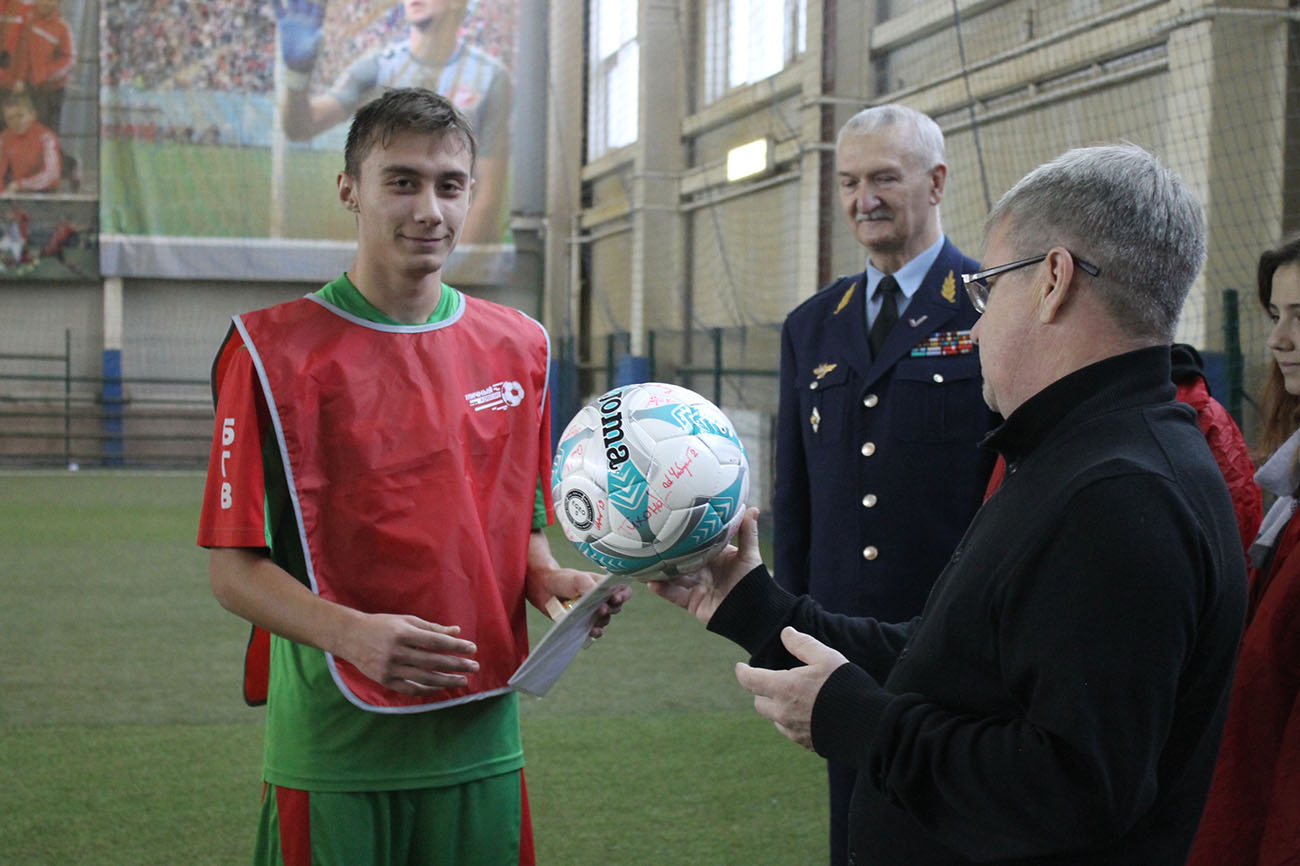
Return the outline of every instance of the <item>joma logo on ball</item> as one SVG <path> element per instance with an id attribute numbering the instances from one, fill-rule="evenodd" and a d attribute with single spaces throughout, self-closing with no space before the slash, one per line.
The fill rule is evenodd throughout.
<path id="1" fill-rule="evenodd" d="M 622 417 L 618 410 L 621 406 L 621 398 L 617 395 L 611 395 L 602 401 L 600 406 L 603 441 L 606 451 L 607 464 L 610 471 L 616 471 L 629 457 L 627 446 L 619 443 L 623 440 Z"/>

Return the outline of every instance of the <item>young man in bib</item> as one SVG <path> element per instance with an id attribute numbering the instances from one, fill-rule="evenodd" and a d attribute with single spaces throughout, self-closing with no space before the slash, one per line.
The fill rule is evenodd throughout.
<path id="1" fill-rule="evenodd" d="M 337 194 L 358 221 L 358 250 L 349 272 L 303 299 L 238 316 L 213 366 L 216 426 L 198 541 L 209 549 L 212 590 L 223 606 L 253 623 L 245 687 L 249 702 L 267 702 L 263 804 L 255 864 L 532 864 L 533 860 L 516 700 L 506 681 L 529 652 L 524 604 L 579 596 L 597 583 L 597 575 L 559 567 L 541 530 L 551 519 L 547 333 L 518 311 L 468 297 L 441 282 L 441 271 L 459 237 L 472 201 L 475 141 L 470 125 L 449 101 L 429 90 L 393 90 L 358 110 L 349 132 Z M 602 608 L 596 635 L 629 594 L 623 589 Z"/>

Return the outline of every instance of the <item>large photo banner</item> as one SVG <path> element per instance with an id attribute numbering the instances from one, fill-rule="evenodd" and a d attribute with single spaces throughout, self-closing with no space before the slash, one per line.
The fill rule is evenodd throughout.
<path id="1" fill-rule="evenodd" d="M 96 179 L 97 173 L 94 43 L 98 30 L 94 0 L 0 0 L 0 280 L 81 280 L 98 278 Z M 89 62 L 82 62 L 89 45 Z"/>
<path id="2" fill-rule="evenodd" d="M 349 263 L 355 230 L 352 216 L 339 205 L 335 190 L 348 124 L 357 107 L 390 87 L 424 86 L 447 95 L 471 120 L 479 143 L 474 204 L 460 243 L 470 256 L 508 258 L 509 178 L 513 61 L 519 0 L 156 0 L 104 0 L 101 62 L 102 262 L 105 273 L 138 276 L 250 279 L 328 279 Z"/>

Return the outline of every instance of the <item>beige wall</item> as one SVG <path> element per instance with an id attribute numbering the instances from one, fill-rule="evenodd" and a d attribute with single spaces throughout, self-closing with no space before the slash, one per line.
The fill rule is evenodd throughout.
<path id="1" fill-rule="evenodd" d="M 692 24 L 689 32 L 661 25 L 642 34 L 643 79 L 642 134 L 654 147 L 634 145 L 615 158 L 584 166 L 578 149 L 568 151 L 565 173 L 582 178 L 571 198 L 588 199 L 576 222 L 596 236 L 616 218 L 631 237 L 594 241 L 588 267 L 595 268 L 612 320 L 591 319 L 593 330 L 683 328 L 672 307 L 690 309 L 694 328 L 776 328 L 786 312 L 815 290 L 820 276 L 858 271 L 864 259 L 824 185 L 834 131 L 857 108 L 888 101 L 901 101 L 935 116 L 947 135 L 951 179 L 942 209 L 943 227 L 969 254 L 979 257 L 986 207 L 1028 170 L 1072 146 L 1127 140 L 1152 149 L 1179 170 L 1204 199 L 1210 233 L 1209 263 L 1187 306 L 1179 337 L 1211 352 L 1222 349 L 1221 291 L 1232 286 L 1243 292 L 1243 343 L 1250 385 L 1262 370 L 1262 325 L 1250 299 L 1255 258 L 1282 234 L 1288 29 L 1278 0 L 1250 4 L 1187 5 L 1153 0 L 961 0 L 961 46 L 953 25 L 951 0 L 895 1 L 886 20 L 874 22 L 876 3 L 830 2 L 834 21 L 823 53 L 821 3 L 809 8 L 808 53 L 774 78 L 739 89 L 713 105 L 703 105 L 703 3 L 678 0 L 675 19 Z M 774 140 L 778 162 L 769 177 L 728 185 L 720 172 L 727 149 L 761 135 Z M 569 261 L 548 261 L 551 308 L 560 308 L 578 285 Z M 554 91 L 560 111 L 574 111 L 571 93 L 582 90 L 582 66 L 565 59 Z M 683 66 L 693 71 L 684 98 L 674 77 L 660 82 L 661 59 L 691 45 Z M 653 173 L 654 217 L 647 219 L 627 180 Z M 564 0 L 551 19 L 580 20 L 581 0 Z M 572 45 L 572 33 L 552 31 L 552 47 Z M 626 305 L 614 297 L 621 267 L 628 294 Z M 620 244 L 628 249 L 626 261 L 616 260 Z M 970 118 L 973 104 L 980 154 Z M 775 368 L 777 357 L 756 360 Z"/>

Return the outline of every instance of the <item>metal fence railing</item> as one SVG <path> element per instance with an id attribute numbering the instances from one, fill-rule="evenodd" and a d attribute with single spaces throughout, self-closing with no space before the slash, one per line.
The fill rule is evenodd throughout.
<path id="1" fill-rule="evenodd" d="M 208 381 L 159 377 L 111 377 L 74 374 L 71 332 L 65 334 L 63 353 L 0 353 L 0 466 L 133 467 L 198 468 L 206 464 L 212 429 L 211 397 Z"/>
<path id="2" fill-rule="evenodd" d="M 75 372 L 72 334 L 65 331 L 61 353 L 0 353 L 0 466 L 157 467 L 198 468 L 205 467 L 212 433 L 211 386 L 203 379 L 86 375 Z M 756 435 L 769 438 L 778 400 L 779 325 L 766 324 L 724 328 L 651 331 L 646 339 L 647 356 L 631 368 L 625 364 L 631 340 L 625 331 L 590 339 L 583 346 L 563 337 L 555 341 L 551 388 L 553 434 L 557 434 L 585 401 L 623 382 L 630 369 L 652 380 L 671 382 L 693 389 L 725 409 L 751 412 L 757 419 Z M 1224 351 L 1203 353 L 1212 391 L 1244 429 L 1254 404 L 1246 390 L 1238 291 L 1229 288 L 1221 293 Z M 774 442 L 763 442 L 765 453 L 774 453 Z"/>

